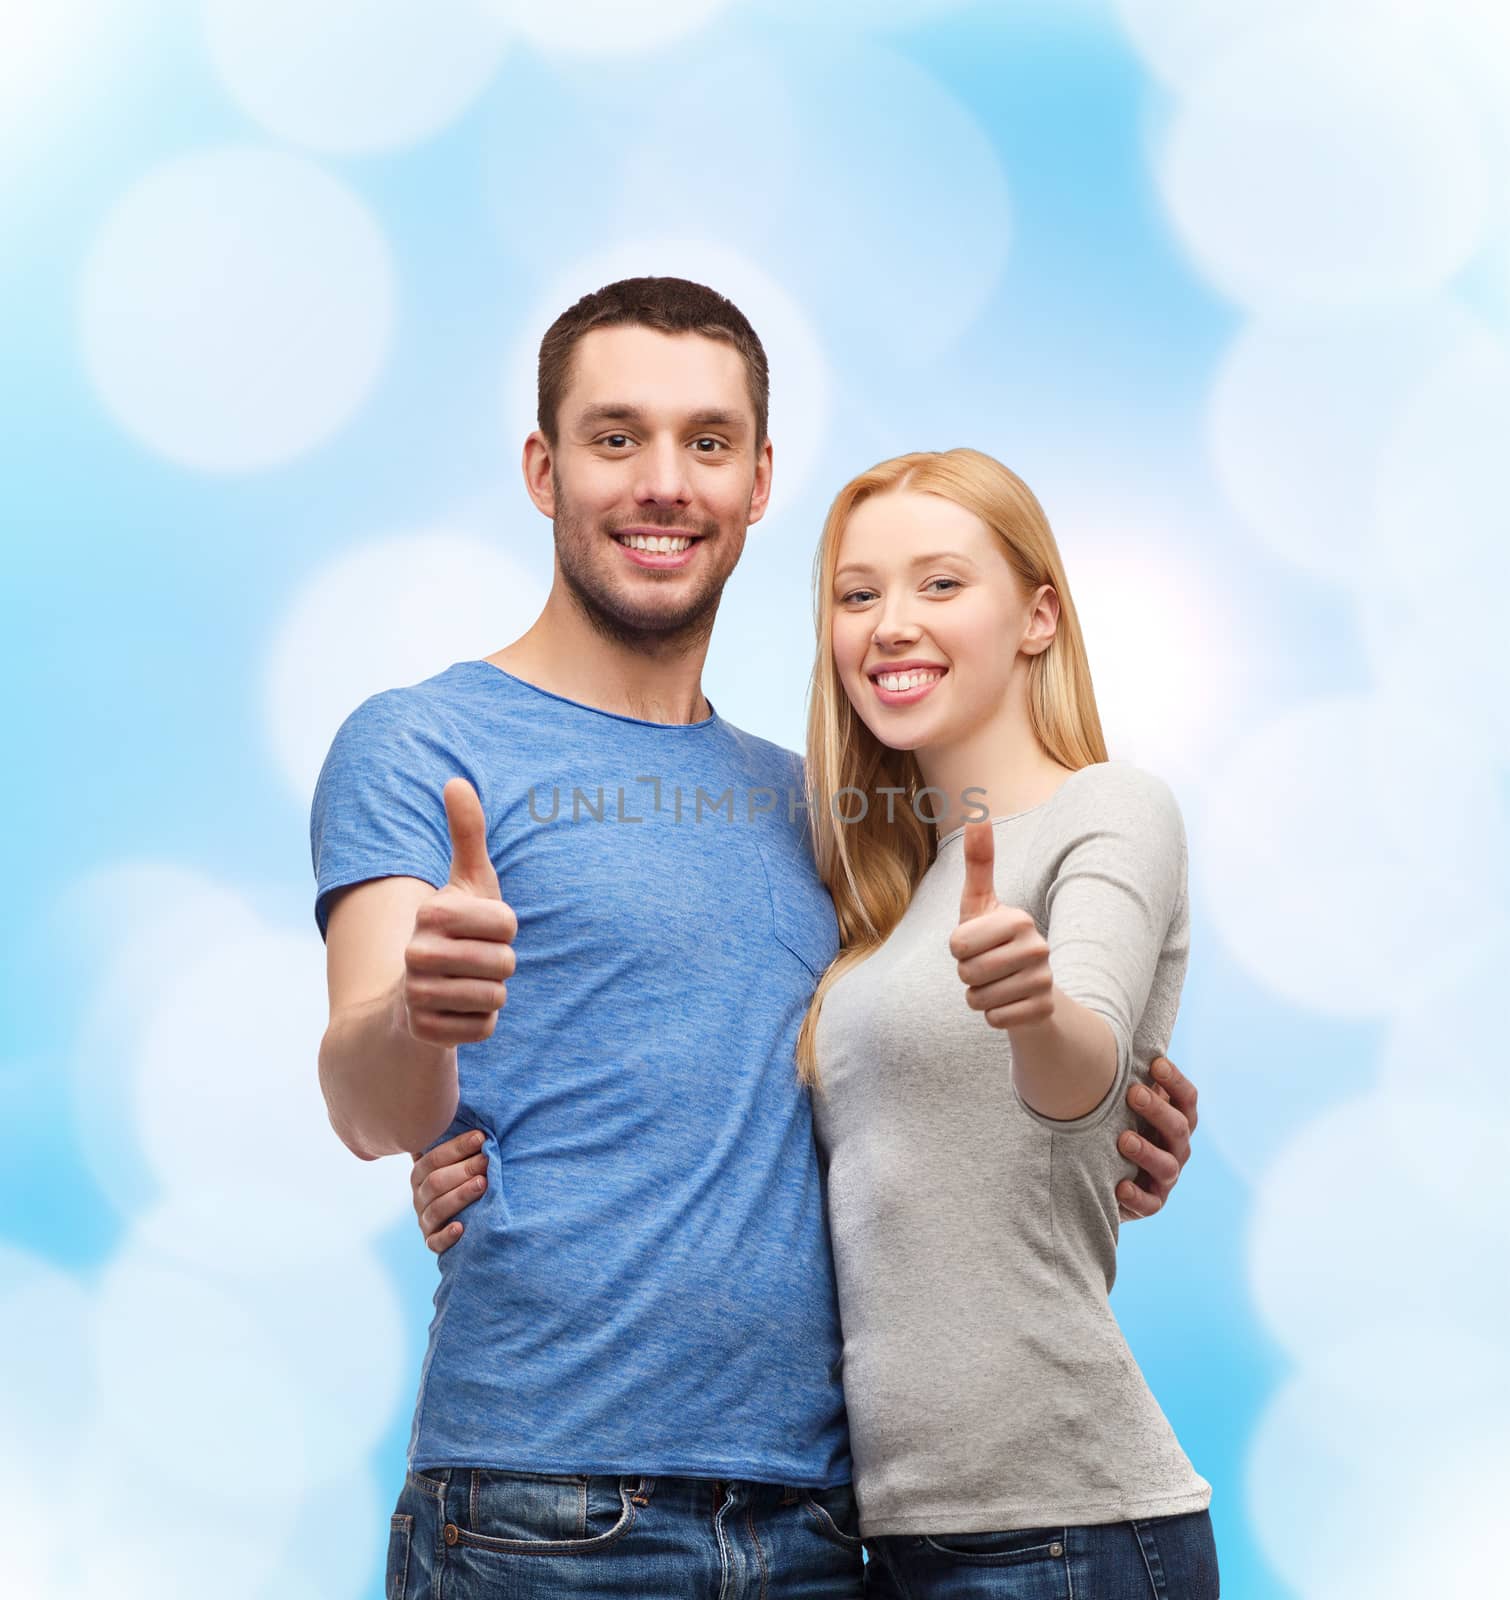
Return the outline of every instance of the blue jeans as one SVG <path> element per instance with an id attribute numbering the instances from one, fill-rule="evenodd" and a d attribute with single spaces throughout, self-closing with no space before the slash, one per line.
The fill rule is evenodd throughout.
<path id="1" fill-rule="evenodd" d="M 591 1600 L 860 1600 L 864 1591 L 857 1511 L 851 1486 L 817 1490 L 732 1480 L 589 1475 L 556 1475 L 451 1467 L 406 1474 L 391 1524 L 384 1595 L 387 1600 L 538 1600 L 550 1597 Z"/>
<path id="2" fill-rule="evenodd" d="M 1028 1529 L 999 1533 L 884 1537 L 868 1540 L 867 1594 L 873 1600 L 1218 1600 L 1219 1582 L 1215 1545 L 1208 1511 L 1175 1516 L 1098 1525 Z"/>

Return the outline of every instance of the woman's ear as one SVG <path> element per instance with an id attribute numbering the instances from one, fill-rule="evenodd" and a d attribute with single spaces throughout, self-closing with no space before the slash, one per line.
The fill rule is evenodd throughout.
<path id="1" fill-rule="evenodd" d="M 1020 647 L 1025 654 L 1036 655 L 1047 649 L 1056 636 L 1060 607 L 1057 591 L 1050 585 L 1044 584 L 1035 592 L 1029 613 L 1027 630 Z"/>

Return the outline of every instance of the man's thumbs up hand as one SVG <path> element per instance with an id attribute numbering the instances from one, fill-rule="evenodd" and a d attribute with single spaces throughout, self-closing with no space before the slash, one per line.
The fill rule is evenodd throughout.
<path id="1" fill-rule="evenodd" d="M 465 778 L 452 778 L 442 791 L 453 853 L 448 882 L 419 906 L 405 956 L 403 999 L 409 1030 L 416 1039 L 449 1046 L 490 1037 L 507 997 L 506 982 L 517 968 L 513 945 L 518 919 L 502 898 L 498 877 L 488 854 L 486 820 L 476 792 Z"/>
<path id="2" fill-rule="evenodd" d="M 1003 1030 L 1048 1020 L 1054 1013 L 1054 986 L 1047 944 L 1028 912 L 999 902 L 994 881 L 994 830 L 989 820 L 967 822 L 964 833 L 965 876 L 961 896 L 959 923 L 949 940 L 969 1008 L 983 1012 L 988 1025 Z"/>
<path id="3" fill-rule="evenodd" d="M 444 787 L 443 796 L 452 848 L 452 858 L 449 885 L 466 890 L 477 897 L 502 900 L 499 882 L 488 852 L 484 814 L 475 790 L 466 779 L 457 777 L 450 780 Z"/>

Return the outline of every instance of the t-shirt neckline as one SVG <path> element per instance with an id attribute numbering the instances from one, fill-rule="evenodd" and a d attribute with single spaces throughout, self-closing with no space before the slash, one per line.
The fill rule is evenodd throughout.
<path id="1" fill-rule="evenodd" d="M 485 658 L 473 658 L 468 661 L 457 664 L 481 667 L 485 672 L 497 674 L 522 688 L 579 711 L 642 727 L 653 728 L 669 732 L 680 733 L 711 728 L 721 721 L 714 704 L 704 691 L 710 710 L 710 716 L 688 724 L 658 722 L 611 711 L 569 698 L 519 677 Z"/>
<path id="2" fill-rule="evenodd" d="M 993 826 L 1000 823 L 1013 821 L 1037 813 L 1054 802 L 1078 773 L 1087 769 L 1083 767 L 1070 772 L 1053 792 L 1042 801 L 1019 812 L 980 820 L 990 821 Z M 944 845 L 963 835 L 965 825 L 962 825 L 939 839 L 935 852 L 941 851 Z M 1094 766 L 1100 763 L 1089 763 Z"/>

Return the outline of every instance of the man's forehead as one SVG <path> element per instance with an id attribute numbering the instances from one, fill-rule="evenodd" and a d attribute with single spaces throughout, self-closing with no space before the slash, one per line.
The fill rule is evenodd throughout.
<path id="1" fill-rule="evenodd" d="M 662 417 L 695 413 L 737 411 L 753 420 L 743 359 L 729 342 L 693 332 L 669 334 L 636 325 L 590 330 L 575 347 L 563 406 L 571 416 L 602 407 L 630 407 Z"/>

